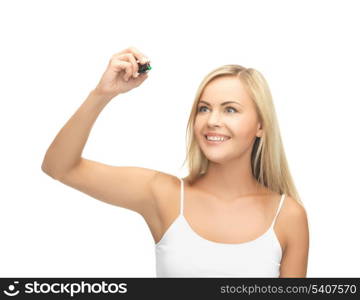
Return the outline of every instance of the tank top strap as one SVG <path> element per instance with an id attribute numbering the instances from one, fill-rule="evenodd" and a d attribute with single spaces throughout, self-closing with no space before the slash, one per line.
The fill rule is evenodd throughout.
<path id="1" fill-rule="evenodd" d="M 280 211 L 284 201 L 285 195 L 286 194 L 282 194 L 280 202 L 275 216 L 272 223 L 271 227 L 273 228 L 275 224 L 277 217 Z"/>
<path id="2" fill-rule="evenodd" d="M 180 196 L 180 215 L 183 215 L 184 197 L 184 186 L 183 179 L 181 178 L 179 178 L 181 183 Z"/>

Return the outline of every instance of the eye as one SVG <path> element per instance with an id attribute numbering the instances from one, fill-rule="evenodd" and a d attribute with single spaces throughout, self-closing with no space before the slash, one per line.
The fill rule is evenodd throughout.
<path id="1" fill-rule="evenodd" d="M 198 112 L 202 112 L 201 109 L 204 108 L 208 108 L 205 106 L 201 106 L 198 108 Z"/>
<path id="2" fill-rule="evenodd" d="M 207 107 L 205 106 L 201 106 L 198 108 L 198 112 L 203 112 L 202 109 L 202 108 L 206 108 L 207 110 Z M 235 112 L 236 112 L 238 111 L 234 108 L 229 106 L 225 108 L 227 109 L 231 109 Z"/>
<path id="3" fill-rule="evenodd" d="M 232 107 L 231 107 L 226 107 L 233 110 L 236 112 L 238 111 L 234 108 Z"/>

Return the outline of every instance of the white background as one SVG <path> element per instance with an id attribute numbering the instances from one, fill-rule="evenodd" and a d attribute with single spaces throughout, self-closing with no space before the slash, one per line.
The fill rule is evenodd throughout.
<path id="1" fill-rule="evenodd" d="M 358 230 L 360 226 L 358 181 L 359 177 L 359 57 L 358 30 L 360 26 L 358 1 L 106 1 L 2 1 L 0 7 L 1 53 L 0 58 L 1 94 L 0 121 L 1 139 L 0 276 L 5 277 L 16 276 L 93 277 L 155 277 L 155 248 L 150 231 L 140 215 L 130 210 L 107 204 L 54 180 L 41 171 L 41 164 L 47 149 L 57 133 L 82 103 L 98 82 L 112 55 L 130 46 L 136 47 L 151 59 L 152 70 L 144 84 L 128 93 L 115 98 L 107 105 L 95 123 L 83 152 L 83 157 L 112 165 L 148 167 L 179 176 L 187 175 L 186 167 L 181 167 L 185 156 L 185 129 L 197 87 L 206 74 L 220 65 L 233 63 L 257 69 L 265 76 L 271 88 L 286 153 L 292 175 L 308 213 L 310 233 L 308 277 L 360 277 L 360 250 Z"/>

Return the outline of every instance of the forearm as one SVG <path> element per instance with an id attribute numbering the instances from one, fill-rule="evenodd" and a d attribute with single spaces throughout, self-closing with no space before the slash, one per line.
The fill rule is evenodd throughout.
<path id="1" fill-rule="evenodd" d="M 87 98 L 59 132 L 49 147 L 45 155 L 42 165 L 42 170 L 53 178 L 58 178 L 67 172 L 77 164 L 81 159 L 82 152 L 87 140 L 92 127 L 100 113 L 110 100 L 110 99 L 98 94 L 94 90 L 89 93 Z"/>

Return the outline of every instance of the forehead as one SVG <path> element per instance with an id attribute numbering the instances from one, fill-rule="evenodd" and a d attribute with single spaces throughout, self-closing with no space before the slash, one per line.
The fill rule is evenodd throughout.
<path id="1" fill-rule="evenodd" d="M 220 104 L 226 101 L 236 101 L 243 105 L 244 107 L 252 105 L 252 101 L 242 83 L 240 79 L 234 76 L 223 76 L 214 79 L 207 84 L 203 91 L 199 100 L 203 100 L 215 106 Z"/>

